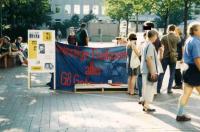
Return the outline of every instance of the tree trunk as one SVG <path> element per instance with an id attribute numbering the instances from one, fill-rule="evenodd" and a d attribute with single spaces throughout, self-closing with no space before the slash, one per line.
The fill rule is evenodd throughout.
<path id="1" fill-rule="evenodd" d="M 3 23 L 2 22 L 2 1 L 0 1 L 0 37 L 2 37 L 2 29 L 3 31 L 2 27 Z"/>
<path id="2" fill-rule="evenodd" d="M 119 23 L 118 28 L 118 36 L 120 36 L 120 26 L 121 22 L 122 21 L 118 20 L 118 25 Z"/>
<path id="3" fill-rule="evenodd" d="M 184 20 L 183 18 L 184 22 L 184 41 L 187 37 L 187 27 L 188 13 L 188 8 L 189 10 L 188 4 L 188 0 L 184 0 Z"/>
<path id="4" fill-rule="evenodd" d="M 136 14 L 136 32 L 138 32 L 138 11 Z"/>
<path id="5" fill-rule="evenodd" d="M 169 14 L 169 10 L 167 9 L 164 21 L 165 25 L 164 23 L 164 34 L 168 33 L 167 32 L 168 20 Z"/>
<path id="6" fill-rule="evenodd" d="M 127 22 L 126 29 L 126 36 L 128 36 L 128 31 L 129 23 L 129 19 L 127 19 L 126 22 Z"/>

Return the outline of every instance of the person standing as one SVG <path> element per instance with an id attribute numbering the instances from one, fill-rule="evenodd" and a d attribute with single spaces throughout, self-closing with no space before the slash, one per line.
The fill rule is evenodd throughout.
<path id="1" fill-rule="evenodd" d="M 74 31 L 74 27 L 72 27 L 71 26 L 69 35 L 67 39 L 68 40 L 68 44 L 73 45 L 77 46 L 76 45 L 76 36 Z"/>
<path id="2" fill-rule="evenodd" d="M 188 65 L 188 69 L 186 71 L 185 70 L 183 75 L 184 83 L 184 89 L 182 94 L 179 100 L 178 106 L 178 110 L 176 118 L 176 121 L 188 121 L 192 119 L 186 115 L 185 115 L 184 111 L 186 103 L 187 104 L 190 97 L 192 93 L 193 89 L 197 88 L 196 89 L 200 95 L 200 22 L 196 22 L 198 23 L 191 23 L 189 26 L 189 32 L 188 32 L 190 36 L 186 41 L 186 43 L 184 51 L 184 62 Z"/>
<path id="3" fill-rule="evenodd" d="M 128 76 L 129 76 L 128 79 L 128 94 L 132 95 L 136 95 L 136 93 L 134 91 L 136 79 L 138 72 L 140 64 L 139 56 L 140 56 L 139 52 L 136 46 L 136 42 L 137 38 L 135 33 L 130 33 L 128 37 L 127 52 L 128 57 L 127 60 Z"/>
<path id="4" fill-rule="evenodd" d="M 181 64 L 183 64 L 183 58 L 184 44 L 184 40 L 182 36 L 182 32 L 181 32 L 180 28 L 177 27 L 176 30 L 177 34 L 180 38 L 180 39 L 177 45 L 177 52 L 178 56 L 176 65 L 175 78 L 175 87 L 174 85 L 173 89 L 182 89 L 182 77 L 181 68 Z"/>
<path id="5" fill-rule="evenodd" d="M 159 77 L 157 87 L 157 93 L 161 93 L 160 92 L 162 85 L 164 75 L 166 71 L 168 65 L 169 65 L 170 71 L 170 76 L 168 84 L 167 92 L 168 94 L 172 94 L 173 93 L 171 89 L 172 89 L 173 82 L 175 75 L 176 61 L 173 60 L 175 60 L 177 56 L 175 55 L 174 54 L 176 54 L 177 50 L 177 46 L 179 39 L 180 38 L 176 35 L 175 31 L 176 27 L 175 25 L 169 25 L 168 28 L 168 34 L 162 37 L 161 42 L 161 43 L 164 47 L 164 51 L 163 58 L 161 62 L 163 67 L 164 73 L 159 75 Z M 173 58 L 171 57 L 170 57 L 173 52 Z"/>
<path id="6" fill-rule="evenodd" d="M 157 79 L 159 73 L 163 72 L 163 70 L 160 62 L 158 58 L 158 54 L 157 54 L 155 46 L 152 44 L 156 41 L 158 34 L 156 30 L 151 30 L 147 32 L 147 41 L 145 46 L 143 50 L 142 56 L 140 70 L 141 68 L 142 78 L 142 97 L 144 100 L 142 103 L 143 107 L 143 111 L 148 112 L 155 112 L 155 109 L 151 109 L 149 105 L 153 102 L 154 95 L 156 92 L 156 81 L 153 81 L 149 80 L 148 76 L 150 76 L 150 78 L 156 80 L 156 77 Z"/>
<path id="7" fill-rule="evenodd" d="M 76 37 L 77 45 L 80 46 L 88 46 L 89 39 L 88 34 L 86 28 L 86 24 L 84 23 L 82 23 L 80 28 L 76 33 Z"/>

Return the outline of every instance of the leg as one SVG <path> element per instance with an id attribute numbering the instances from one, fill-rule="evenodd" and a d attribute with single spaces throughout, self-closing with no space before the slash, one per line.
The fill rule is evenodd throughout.
<path id="1" fill-rule="evenodd" d="M 199 96 L 200 94 L 200 86 L 199 86 L 197 87 L 196 88 L 197 92 L 198 90 Z"/>
<path id="2" fill-rule="evenodd" d="M 139 93 L 139 97 L 142 97 L 142 75 L 140 73 L 137 77 L 137 84 L 136 82 Z"/>
<path id="3" fill-rule="evenodd" d="M 177 117 L 178 116 L 183 116 L 184 112 L 184 108 L 185 106 L 188 102 L 190 96 L 191 96 L 193 89 L 193 87 L 185 83 L 184 84 L 184 90 L 182 95 L 179 100 L 178 109 Z"/>
<path id="4" fill-rule="evenodd" d="M 176 69 L 176 64 L 171 64 L 169 65 L 170 71 L 170 76 L 168 86 L 168 93 L 172 92 L 171 91 L 171 87 L 172 89 L 173 82 L 175 75 L 175 69 L 176 71 L 175 67 Z"/>
<path id="5" fill-rule="evenodd" d="M 181 69 L 176 69 L 175 76 L 175 80 L 176 86 L 182 86 L 182 78 Z"/>
<path id="6" fill-rule="evenodd" d="M 157 93 L 161 93 L 160 92 L 162 85 L 163 80 L 165 72 L 167 68 L 168 63 L 167 60 L 168 59 L 163 59 L 161 63 L 162 63 L 162 65 L 164 73 L 161 73 L 158 78 L 157 89 Z"/>
<path id="7" fill-rule="evenodd" d="M 129 91 L 132 96 L 134 94 L 134 90 L 135 84 L 136 76 L 131 76 L 130 80 L 130 84 Z"/>

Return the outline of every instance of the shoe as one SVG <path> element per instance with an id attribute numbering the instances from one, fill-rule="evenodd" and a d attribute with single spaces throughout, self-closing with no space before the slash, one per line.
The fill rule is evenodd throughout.
<path id="1" fill-rule="evenodd" d="M 143 108 L 143 112 L 144 111 L 148 113 L 155 112 L 156 110 L 157 109 L 153 109 L 147 108 L 148 109 Z"/>
<path id="2" fill-rule="evenodd" d="M 134 96 L 135 95 L 139 95 L 136 93 L 130 93 L 128 94 Z"/>
<path id="3" fill-rule="evenodd" d="M 171 88 L 175 89 L 182 89 L 182 88 L 181 84 L 180 86 L 175 86 Z"/>
<path id="4" fill-rule="evenodd" d="M 23 66 L 27 67 L 28 65 L 26 63 L 22 63 L 22 67 Z"/>
<path id="5" fill-rule="evenodd" d="M 183 116 L 178 116 L 176 117 L 176 121 L 182 122 L 186 121 L 190 121 L 191 119 L 191 118 L 185 115 L 181 115 Z"/>
<path id="6" fill-rule="evenodd" d="M 144 106 L 144 101 L 139 101 L 138 104 L 142 104 L 140 105 Z"/>
<path id="7" fill-rule="evenodd" d="M 171 90 L 166 93 L 170 94 L 173 94 L 173 92 Z"/>

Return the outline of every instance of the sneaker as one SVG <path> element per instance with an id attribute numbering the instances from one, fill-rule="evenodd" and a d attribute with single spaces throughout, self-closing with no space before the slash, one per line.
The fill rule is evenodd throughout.
<path id="1" fill-rule="evenodd" d="M 24 63 L 22 63 L 22 67 L 23 66 L 27 67 L 28 65 Z"/>
<path id="2" fill-rule="evenodd" d="M 175 86 L 171 88 L 175 89 L 182 89 L 182 88 L 181 84 L 180 86 Z"/>
<path id="3" fill-rule="evenodd" d="M 176 121 L 182 122 L 186 121 L 190 121 L 191 119 L 191 118 L 185 115 L 181 115 L 183 116 L 178 116 L 176 117 Z"/>
<path id="4" fill-rule="evenodd" d="M 171 90 L 166 93 L 170 94 L 173 94 L 173 92 Z"/>

